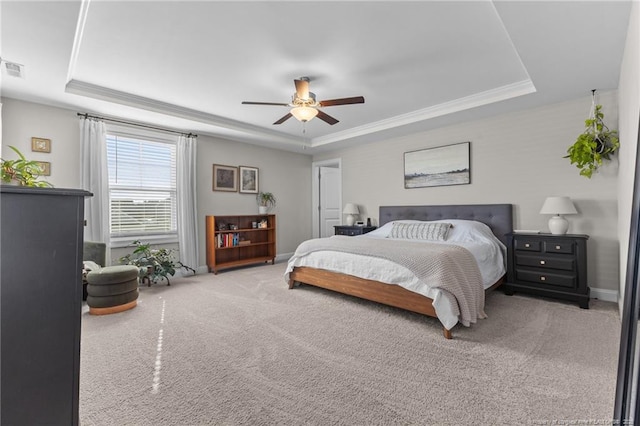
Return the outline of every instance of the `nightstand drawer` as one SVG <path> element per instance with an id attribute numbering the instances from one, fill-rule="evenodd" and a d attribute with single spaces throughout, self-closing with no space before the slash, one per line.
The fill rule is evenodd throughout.
<path id="1" fill-rule="evenodd" d="M 550 285 L 560 286 L 570 288 L 576 288 L 576 278 L 572 275 L 568 275 L 552 273 L 547 273 L 543 271 L 534 271 L 518 269 L 516 272 L 516 278 L 520 281 Z"/>
<path id="2" fill-rule="evenodd" d="M 515 239 L 514 244 L 515 250 L 532 251 L 537 251 L 537 252 L 541 251 L 541 241 L 525 239 Z"/>
<path id="3" fill-rule="evenodd" d="M 571 271 L 575 270 L 575 259 L 572 257 L 555 257 L 547 256 L 547 257 L 523 255 L 516 254 L 516 265 L 521 266 L 528 266 L 542 268 L 558 269 L 563 270 Z"/>
<path id="4" fill-rule="evenodd" d="M 556 240 L 554 241 L 545 241 L 543 245 L 544 252 L 549 253 L 574 254 L 574 243 L 569 240 Z"/>
<path id="5" fill-rule="evenodd" d="M 344 235 L 351 236 L 360 235 L 361 233 L 361 231 L 359 230 L 346 228 L 344 229 L 340 229 L 336 228 L 335 233 L 335 235 Z"/>

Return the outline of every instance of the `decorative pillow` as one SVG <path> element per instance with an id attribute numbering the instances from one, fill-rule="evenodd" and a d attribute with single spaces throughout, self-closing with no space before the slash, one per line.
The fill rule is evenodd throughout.
<path id="1" fill-rule="evenodd" d="M 429 240 L 440 241 L 445 241 L 452 224 L 443 222 L 429 222 L 425 223 L 394 223 L 388 238 L 413 239 Z"/>

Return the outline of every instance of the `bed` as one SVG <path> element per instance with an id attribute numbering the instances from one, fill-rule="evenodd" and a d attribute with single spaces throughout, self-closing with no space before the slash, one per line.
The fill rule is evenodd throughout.
<path id="1" fill-rule="evenodd" d="M 505 235 L 513 230 L 512 204 L 477 204 L 473 205 L 408 206 L 381 206 L 379 210 L 379 228 L 371 233 L 356 237 L 334 237 L 312 240 L 302 243 L 287 265 L 285 278 L 291 290 L 296 283 L 311 285 L 437 318 L 441 321 L 445 338 L 452 338 L 451 329 L 459 322 L 469 326 L 469 319 L 462 321 L 460 312 L 455 312 L 456 306 L 461 311 L 468 305 L 478 309 L 477 318 L 484 317 L 484 292 L 495 288 L 502 284 L 506 271 Z M 480 282 L 473 285 L 473 292 L 481 292 L 481 296 L 467 303 L 462 296 L 459 300 L 448 287 L 434 288 L 419 277 L 408 272 L 405 264 L 397 265 L 395 261 L 380 253 L 346 253 L 350 249 L 334 248 L 318 249 L 312 253 L 302 253 L 307 244 L 323 245 L 336 243 L 361 246 L 378 244 L 375 239 L 385 239 L 392 228 L 420 222 L 453 224 L 449 236 L 458 235 L 469 226 L 482 231 L 498 242 L 500 255 L 491 261 L 497 269 L 487 273 L 480 264 L 479 256 L 489 251 L 470 247 L 458 242 L 442 241 L 441 249 L 465 251 L 468 259 L 470 252 L 478 263 L 478 272 L 455 286 L 476 280 Z M 407 252 L 419 252 L 415 241 L 406 241 L 407 244 L 415 244 Z M 390 251 L 403 250 L 400 245 L 395 245 Z M 401 244 L 388 238 L 385 244 Z M 458 274 L 446 273 L 446 277 L 454 277 Z M 396 277 L 396 271 L 400 271 L 402 277 Z M 460 249 L 459 244 L 470 250 Z M 459 269 L 455 264 L 452 269 Z"/>

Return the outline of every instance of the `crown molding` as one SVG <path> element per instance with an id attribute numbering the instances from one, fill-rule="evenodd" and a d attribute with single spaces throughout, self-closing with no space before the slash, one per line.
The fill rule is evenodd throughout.
<path id="1" fill-rule="evenodd" d="M 312 139 L 295 137 L 246 123 L 188 108 L 108 88 L 79 80 L 71 79 L 64 88 L 66 92 L 125 105 L 211 125 L 278 143 L 298 146 L 317 147 L 399 127 L 418 122 L 525 95 L 536 92 L 535 87 L 530 79 L 525 80 L 433 106 L 329 135 Z"/>
<path id="2" fill-rule="evenodd" d="M 472 95 L 393 117 L 325 136 L 311 139 L 311 147 L 317 147 L 337 142 L 399 127 L 418 122 L 427 120 L 481 106 L 537 92 L 532 80 L 528 79 Z"/>
<path id="3" fill-rule="evenodd" d="M 274 142 L 298 146 L 309 146 L 309 139 L 291 136 L 278 132 L 227 118 L 180 106 L 112 89 L 75 79 L 71 79 L 65 86 L 65 92 L 120 104 L 194 121 L 238 132 Z"/>

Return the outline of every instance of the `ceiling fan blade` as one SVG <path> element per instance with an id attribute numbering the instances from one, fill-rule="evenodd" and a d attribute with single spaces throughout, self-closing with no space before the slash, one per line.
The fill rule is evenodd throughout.
<path id="1" fill-rule="evenodd" d="M 305 79 L 296 79 L 294 81 L 296 89 L 296 96 L 300 99 L 309 99 L 309 81 Z"/>
<path id="2" fill-rule="evenodd" d="M 333 125 L 339 122 L 340 121 L 320 110 L 316 110 L 318 111 L 318 113 L 316 117 L 322 120 L 331 125 Z"/>
<path id="3" fill-rule="evenodd" d="M 257 102 L 243 101 L 242 104 L 253 105 L 263 105 L 282 106 L 289 106 L 289 104 L 285 103 L 279 103 L 261 102 Z"/>
<path id="4" fill-rule="evenodd" d="M 274 121 L 273 125 L 277 125 L 281 124 L 293 116 L 291 115 L 293 114 L 289 113 L 287 114 L 275 122 Z"/>
<path id="5" fill-rule="evenodd" d="M 324 100 L 319 102 L 322 107 L 331 106 L 341 105 L 354 104 L 363 103 L 365 102 L 364 97 L 360 96 L 355 97 L 328 100 Z"/>

